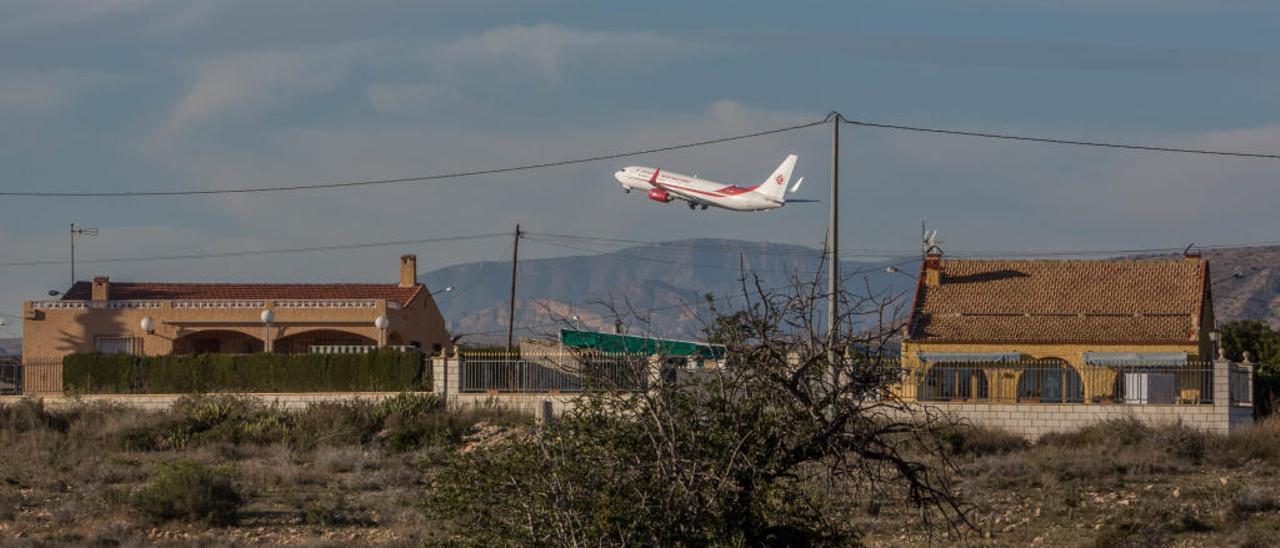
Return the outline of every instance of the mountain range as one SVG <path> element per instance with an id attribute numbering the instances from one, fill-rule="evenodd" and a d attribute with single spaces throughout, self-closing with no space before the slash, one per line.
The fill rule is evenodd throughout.
<path id="1" fill-rule="evenodd" d="M 766 288 L 784 288 L 797 278 L 817 282 L 825 289 L 825 273 L 818 273 L 821 254 L 818 249 L 797 245 L 721 239 L 691 239 L 618 248 L 603 252 L 581 248 L 586 254 L 520 261 L 516 313 L 517 336 L 553 336 L 562 327 L 602 330 L 614 330 L 615 310 L 620 310 L 630 332 L 640 331 L 671 337 L 697 337 L 708 314 L 707 294 L 720 298 L 742 294 L 742 271 Z M 436 296 L 451 331 L 465 342 L 481 344 L 505 342 L 511 270 L 509 262 L 477 262 L 450 266 L 426 273 L 422 278 L 433 290 L 453 286 L 455 291 Z M 1280 246 L 1206 250 L 1211 266 L 1215 311 L 1219 322 L 1241 319 L 1261 319 L 1280 326 Z M 918 267 L 918 256 L 841 263 L 843 277 L 876 294 L 897 296 L 899 303 L 907 307 Z M 885 270 L 896 264 L 900 272 Z"/>
<path id="2" fill-rule="evenodd" d="M 723 297 L 741 294 L 744 271 L 749 281 L 770 289 L 788 287 L 794 279 L 816 281 L 825 289 L 825 269 L 819 274 L 821 251 L 806 246 L 719 239 L 692 239 L 629 247 L 602 253 L 519 261 L 516 316 L 517 336 L 553 336 L 561 326 L 597 330 L 614 330 L 615 310 L 620 311 L 627 329 L 675 337 L 696 337 L 708 311 L 706 296 Z M 426 273 L 422 278 L 432 290 L 453 286 L 454 292 L 437 295 L 437 301 L 451 331 L 465 342 L 488 343 L 505 341 L 509 299 L 511 264 L 506 262 L 478 262 L 451 266 Z M 862 283 L 863 277 L 874 291 L 900 293 L 912 285 L 916 258 L 903 265 L 908 274 L 887 272 L 885 268 L 904 259 L 842 263 L 841 275 Z"/>

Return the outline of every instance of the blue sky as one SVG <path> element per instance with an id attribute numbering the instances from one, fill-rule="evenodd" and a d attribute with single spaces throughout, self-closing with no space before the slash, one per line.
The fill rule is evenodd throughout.
<path id="1" fill-rule="evenodd" d="M 1280 146 L 1280 8 L 1263 1 L 1131 0 L 936 2 L 769 2 L 635 3 L 491 1 L 461 2 L 159 0 L 0 0 L 0 189 L 137 190 L 262 186 L 405 176 L 577 157 L 691 141 L 818 119 L 833 109 L 864 120 L 1159 144 L 1275 152 Z M 80 246 L 81 259 L 322 245 L 507 231 L 519 220 L 529 230 L 652 240 L 702 236 L 820 244 L 826 205 L 794 206 L 768 213 L 691 212 L 623 195 L 609 175 L 622 164 L 649 164 L 734 182 L 756 182 L 789 152 L 797 152 L 806 199 L 825 196 L 829 149 L 827 129 L 818 129 L 619 162 L 375 189 L 185 198 L 115 199 L 5 199 L 0 202 L 0 246 L 5 262 L 65 258 L 68 222 L 101 227 L 102 234 Z M 842 139 L 843 247 L 914 249 L 920 221 L 927 218 L 950 247 L 966 249 L 1114 248 L 1276 240 L 1276 162 L 1138 154 L 924 136 L 846 127 Z M 78 274 L 137 280 L 393 281 L 397 254 L 417 251 L 426 270 L 464 261 L 500 258 L 509 242 L 499 240 L 272 257 L 80 266 Z M 0 313 L 16 313 L 21 302 L 67 284 L 66 266 L 0 268 Z M 563 251 L 529 244 L 531 257 Z"/>

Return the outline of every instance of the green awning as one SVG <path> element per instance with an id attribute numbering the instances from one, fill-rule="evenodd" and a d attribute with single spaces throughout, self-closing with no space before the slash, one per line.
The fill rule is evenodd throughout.
<path id="1" fill-rule="evenodd" d="M 632 353 L 638 354 L 688 357 L 695 356 L 706 359 L 721 359 L 725 354 L 724 346 L 697 342 L 619 334 L 561 329 L 560 334 L 560 342 L 567 347 L 577 349 L 590 349 L 603 352 Z"/>

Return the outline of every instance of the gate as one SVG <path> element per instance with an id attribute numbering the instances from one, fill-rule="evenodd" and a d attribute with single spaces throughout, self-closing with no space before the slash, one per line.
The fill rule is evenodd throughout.
<path id="1" fill-rule="evenodd" d="M 20 356 L 0 356 L 0 395 L 11 395 L 20 394 L 22 390 L 22 368 Z"/>

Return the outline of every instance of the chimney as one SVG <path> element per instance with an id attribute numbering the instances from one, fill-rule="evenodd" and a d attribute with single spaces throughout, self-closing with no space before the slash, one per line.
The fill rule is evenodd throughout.
<path id="1" fill-rule="evenodd" d="M 417 283 L 417 262 L 416 255 L 410 254 L 400 256 L 400 272 L 399 287 L 414 287 Z"/>
<path id="2" fill-rule="evenodd" d="M 1202 253 L 1198 250 L 1189 250 L 1184 253 L 1184 259 L 1188 262 L 1195 263 L 1199 263 L 1202 258 Z"/>
<path id="3" fill-rule="evenodd" d="M 941 280 L 942 253 L 934 251 L 927 254 L 924 261 L 924 279 L 926 287 L 936 287 L 940 286 Z"/>
<path id="4" fill-rule="evenodd" d="M 92 281 L 91 294 L 91 300 L 96 301 L 104 301 L 109 300 L 109 278 L 106 276 L 95 276 Z"/>

